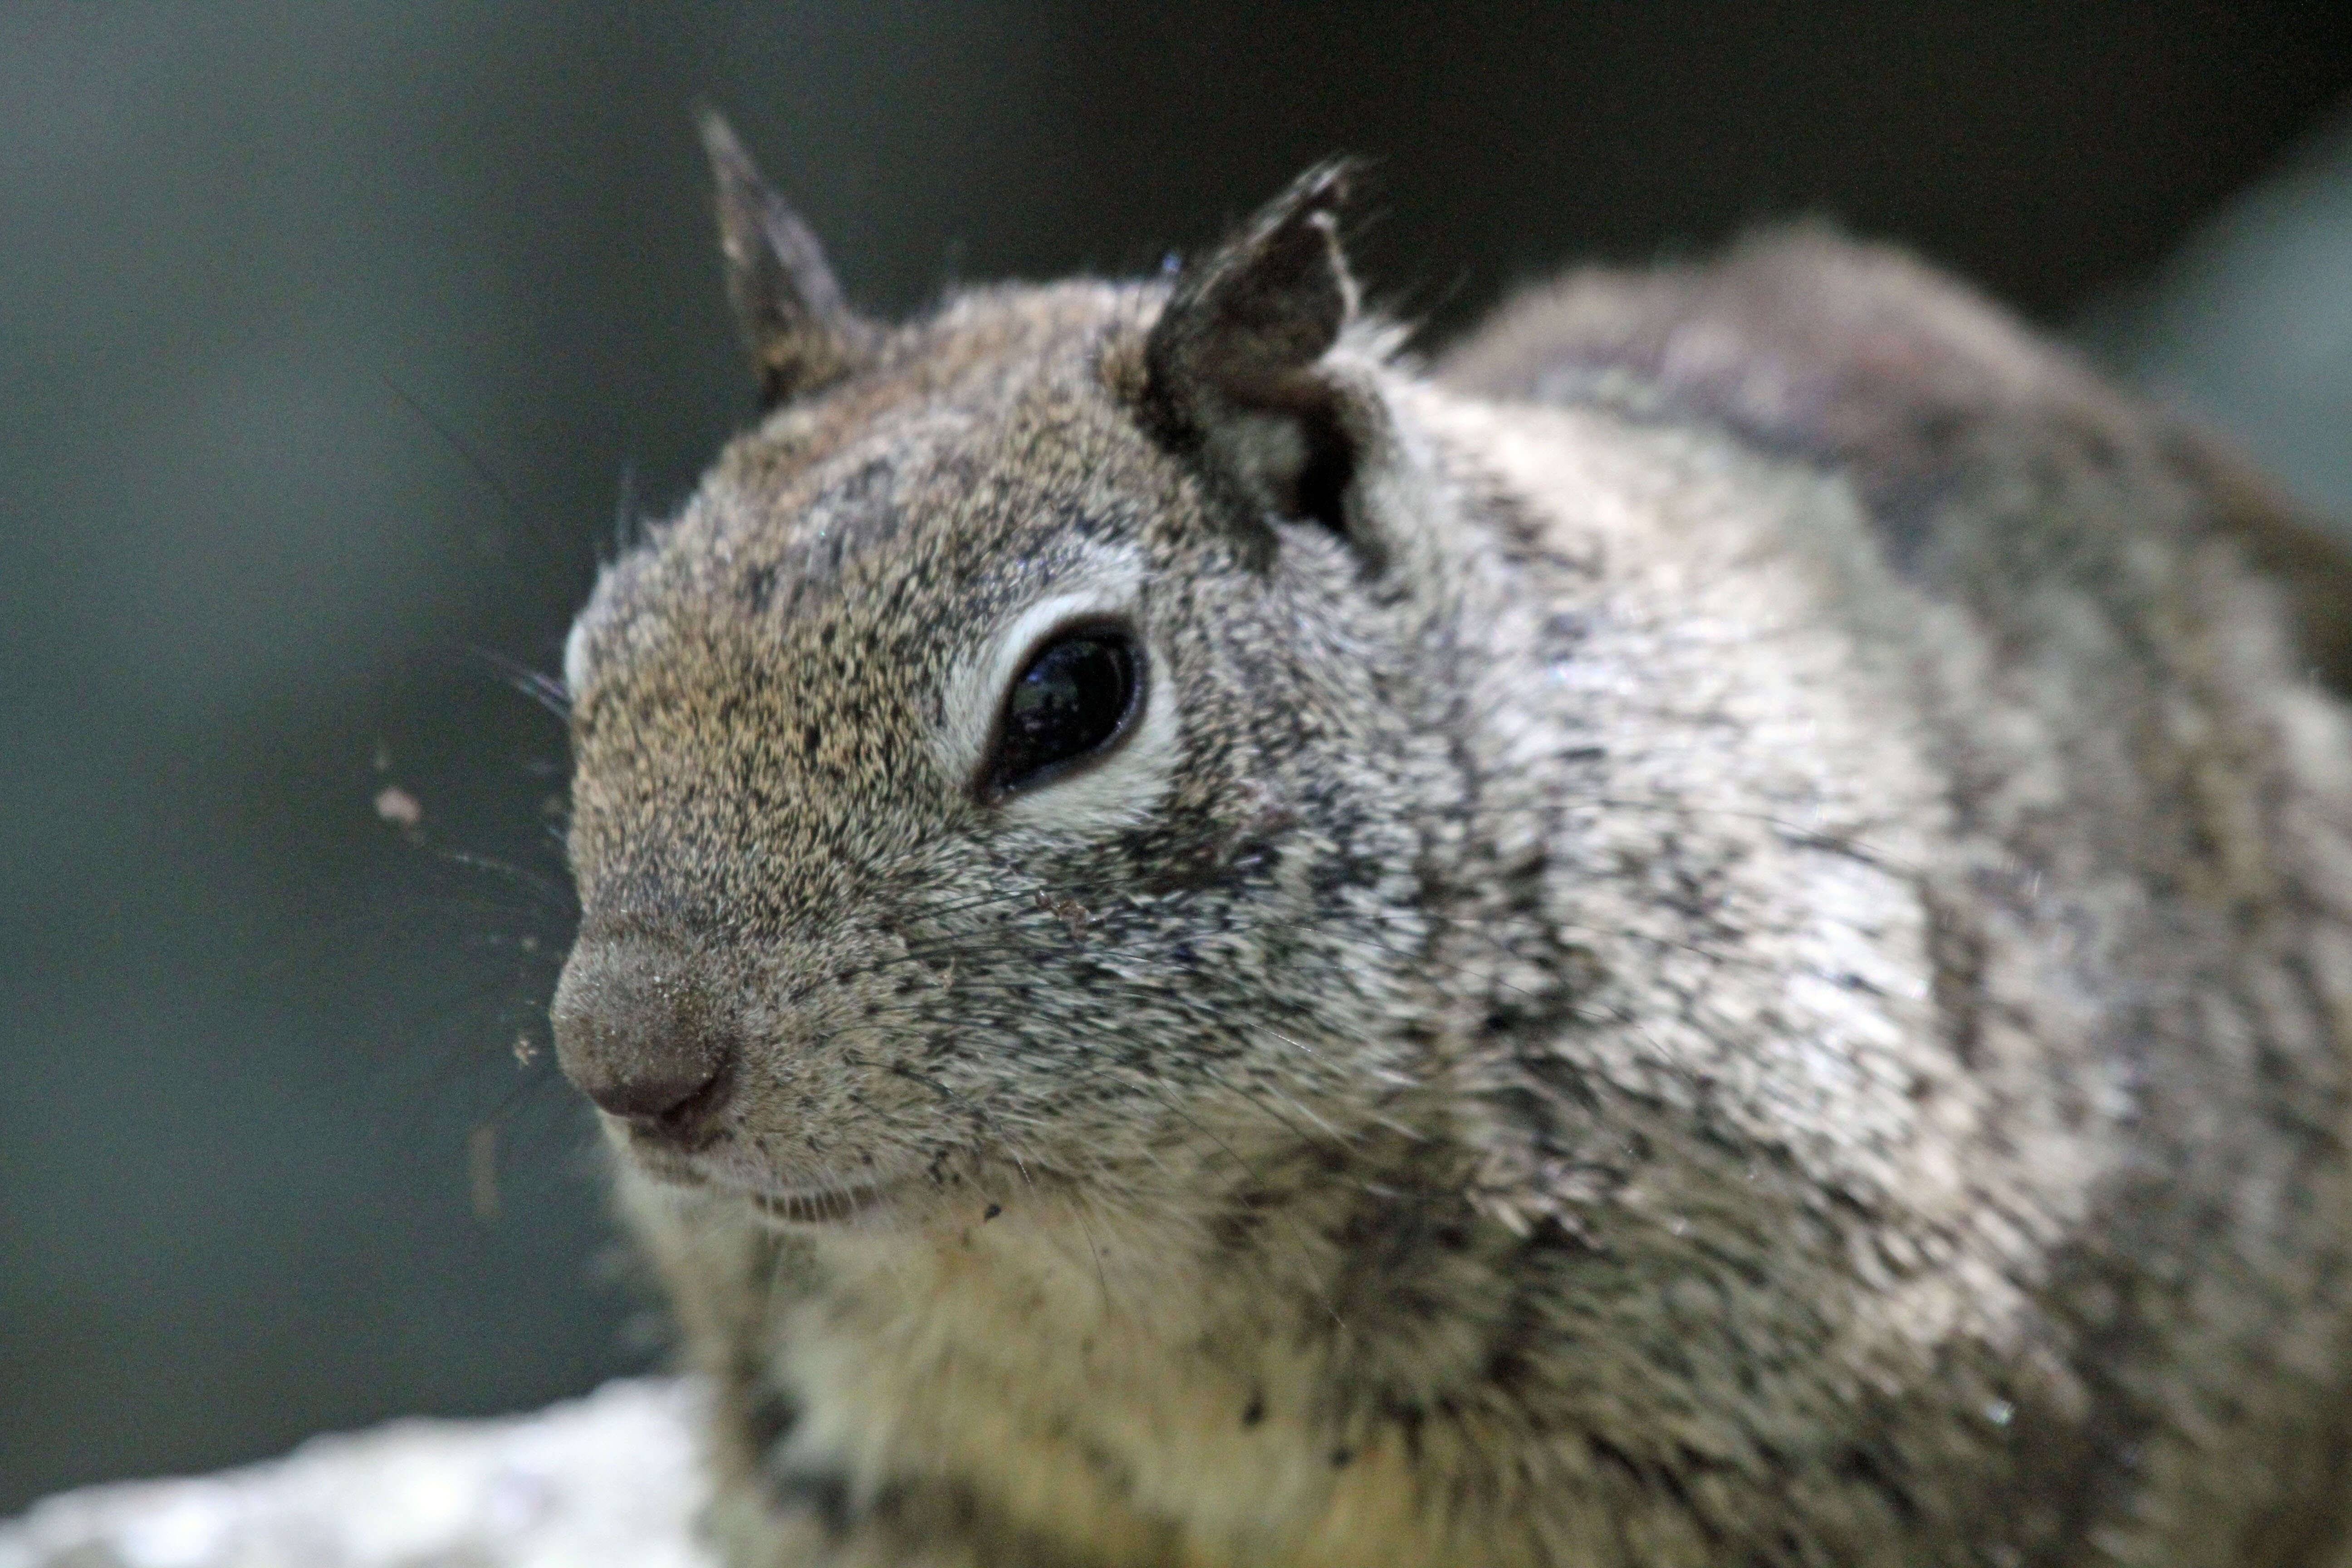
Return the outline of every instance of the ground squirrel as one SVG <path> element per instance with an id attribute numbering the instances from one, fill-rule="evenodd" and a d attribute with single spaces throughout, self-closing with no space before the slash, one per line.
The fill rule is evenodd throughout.
<path id="1" fill-rule="evenodd" d="M 625 1209 L 672 1291 L 688 1360 L 715 1384 L 713 1535 L 730 1564 L 2261 1565 L 2312 1564 L 2340 1540 L 2352 1423 L 2347 1054 L 2352 1047 L 2352 754 L 2342 561 L 2229 460 L 1905 257 L 1803 230 L 1754 241 L 1712 267 L 1573 277 L 1528 295 L 1424 371 L 1359 303 L 1334 231 L 1348 168 L 1312 171 L 1218 247 L 1152 281 L 963 289 L 905 326 L 854 314 L 805 228 L 711 120 L 727 273 L 768 405 L 675 517 L 604 574 L 567 646 L 582 925 L 553 1006 L 562 1068 L 604 1112 Z"/>

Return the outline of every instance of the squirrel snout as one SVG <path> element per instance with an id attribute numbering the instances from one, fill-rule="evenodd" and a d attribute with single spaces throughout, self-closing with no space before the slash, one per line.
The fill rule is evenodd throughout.
<path id="1" fill-rule="evenodd" d="M 566 963 L 550 1014 L 558 1058 L 564 1075 L 604 1111 L 627 1120 L 637 1131 L 681 1142 L 693 1141 L 723 1108 L 739 1049 L 738 1035 L 695 958 L 679 949 L 641 942 L 583 939 Z"/>

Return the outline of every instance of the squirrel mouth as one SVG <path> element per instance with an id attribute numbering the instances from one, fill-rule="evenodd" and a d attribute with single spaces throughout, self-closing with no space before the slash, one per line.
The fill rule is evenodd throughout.
<path id="1" fill-rule="evenodd" d="M 704 1162 L 667 1151 L 632 1150 L 638 1170 L 660 1184 L 679 1189 L 715 1191 L 741 1198 L 771 1223 L 795 1227 L 844 1226 L 885 1210 L 902 1191 L 904 1183 L 867 1181 L 830 1182 L 782 1191 L 752 1185 L 723 1170 L 713 1170 Z"/>
<path id="2" fill-rule="evenodd" d="M 845 1225 L 869 1215 L 886 1205 L 891 1195 L 889 1189 L 873 1183 L 853 1183 L 804 1189 L 787 1193 L 754 1192 L 747 1194 L 756 1208 L 771 1221 L 795 1226 L 824 1226 Z"/>

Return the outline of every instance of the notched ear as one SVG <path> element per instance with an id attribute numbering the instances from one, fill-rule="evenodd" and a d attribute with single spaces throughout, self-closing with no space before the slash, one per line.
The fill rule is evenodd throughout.
<path id="1" fill-rule="evenodd" d="M 769 188 L 721 116 L 707 108 L 699 115 L 701 136 L 713 168 L 719 218 L 730 298 L 760 379 L 763 409 L 838 380 L 868 359 L 879 332 L 848 308 L 813 234 L 789 205 Z"/>
<path id="2" fill-rule="evenodd" d="M 1145 345 L 1144 416 L 1157 437 L 1175 450 L 1194 456 L 1262 513 L 1319 522 L 1349 536 L 1345 503 L 1356 456 L 1343 406 L 1346 390 L 1322 363 L 1356 310 L 1357 293 L 1338 242 L 1336 215 L 1356 167 L 1335 161 L 1308 171 L 1205 260 L 1184 267 Z"/>

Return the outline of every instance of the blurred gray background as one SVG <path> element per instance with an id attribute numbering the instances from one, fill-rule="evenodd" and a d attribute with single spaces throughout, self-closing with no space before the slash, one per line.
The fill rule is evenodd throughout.
<path id="1" fill-rule="evenodd" d="M 852 295 L 877 310 L 915 310 L 956 279 L 1140 268 L 1213 235 L 1313 158 L 1348 149 L 1379 160 L 1355 248 L 1377 298 L 1444 332 L 1558 261 L 1696 252 L 1770 216 L 1811 212 L 1916 246 L 2231 430 L 2319 510 L 2352 513 L 2352 18 L 2342 8 L 2094 0 L 2065 5 L 1769 4 L 964 5 L 44 5 L 0 7 L 0 1513 L 71 1482 L 226 1464 L 394 1413 L 509 1410 L 579 1390 L 657 1353 L 600 1216 L 585 1121 L 551 1066 L 541 1016 L 570 914 L 548 806 L 563 775 L 561 727 L 499 679 L 499 658 L 548 667 L 619 511 L 667 509 L 751 406 L 720 297 L 690 107 L 718 103 L 825 238 Z M 379 818 L 387 787 L 422 810 L 411 832 Z"/>

